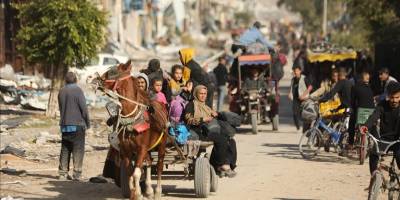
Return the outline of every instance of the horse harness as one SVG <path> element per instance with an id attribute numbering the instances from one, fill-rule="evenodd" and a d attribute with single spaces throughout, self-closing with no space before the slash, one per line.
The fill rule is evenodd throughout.
<path id="1" fill-rule="evenodd" d="M 122 108 L 122 106 L 118 99 L 123 99 L 130 103 L 135 105 L 134 109 L 130 113 L 126 115 L 122 115 L 121 109 L 118 109 L 117 120 L 113 127 L 114 131 L 111 134 L 109 139 L 112 146 L 119 150 L 119 146 L 117 142 L 118 135 L 122 132 L 122 140 L 126 139 L 125 135 L 126 131 L 133 132 L 134 129 L 138 134 L 143 133 L 150 128 L 149 119 L 149 115 L 148 111 L 149 106 L 133 100 L 119 94 L 116 90 L 118 89 L 119 83 L 121 81 L 131 78 L 131 75 L 128 75 L 121 78 L 115 79 L 117 80 L 111 79 L 106 80 L 103 82 L 110 83 L 114 83 L 112 91 L 104 87 L 101 87 L 103 91 L 107 96 L 111 97 L 113 103 L 115 103 L 120 108 Z M 164 135 L 164 130 L 156 141 L 148 150 L 149 151 L 155 148 L 161 141 Z M 132 133 L 128 138 L 135 137 Z"/>

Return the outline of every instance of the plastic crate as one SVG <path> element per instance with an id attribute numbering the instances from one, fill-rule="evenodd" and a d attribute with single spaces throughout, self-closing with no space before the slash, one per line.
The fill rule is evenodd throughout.
<path id="1" fill-rule="evenodd" d="M 358 108 L 357 111 L 357 116 L 356 123 L 359 124 L 365 124 L 369 117 L 373 113 L 374 109 L 370 108 Z"/>

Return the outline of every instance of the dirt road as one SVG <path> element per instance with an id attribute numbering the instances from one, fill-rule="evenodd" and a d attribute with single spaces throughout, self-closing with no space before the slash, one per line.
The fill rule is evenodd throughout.
<path id="1" fill-rule="evenodd" d="M 304 160 L 298 152 L 297 143 L 301 134 L 296 132 L 292 125 L 290 103 L 286 97 L 290 78 L 289 71 L 281 84 L 283 96 L 281 104 L 281 124 L 279 132 L 272 132 L 270 125 L 261 126 L 260 131 L 257 135 L 252 135 L 249 127 L 243 126 L 236 137 L 238 147 L 238 175 L 231 179 L 225 178 L 220 180 L 218 193 L 212 194 L 208 199 L 213 200 L 229 199 L 234 200 L 260 200 L 273 199 L 284 200 L 301 199 L 344 200 L 365 199 L 367 194 L 364 190 L 368 185 L 369 176 L 367 163 L 361 166 L 355 161 L 339 157 L 333 153 L 323 153 L 312 160 Z M 112 183 L 100 184 L 85 182 L 57 181 L 56 171 L 39 171 L 23 177 L 1 174 L 1 182 L 20 180 L 24 182 L 26 186 L 18 184 L 14 185 L 1 185 L 1 197 L 9 195 L 29 199 L 122 199 L 119 188 Z M 163 185 L 163 199 L 167 200 L 186 199 L 194 199 L 193 181 L 185 180 L 164 180 Z M 91 177 L 102 173 L 106 150 L 87 152 L 84 162 L 84 177 Z M 44 164 L 34 164 L 21 160 L 20 168 L 28 167 L 38 169 L 56 168 L 59 163 L 55 160 Z M 9 161 L 10 165 L 14 163 L 18 165 L 18 161 Z M 56 154 L 59 150 L 59 146 L 53 150 Z"/>

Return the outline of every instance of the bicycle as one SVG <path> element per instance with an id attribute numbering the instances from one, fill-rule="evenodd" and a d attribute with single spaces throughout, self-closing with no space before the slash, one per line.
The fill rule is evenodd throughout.
<path id="1" fill-rule="evenodd" d="M 386 141 L 378 139 L 372 135 L 368 133 L 366 133 L 369 139 L 373 142 L 374 146 L 373 147 L 375 151 L 379 157 L 379 165 L 377 169 L 372 174 L 371 180 L 370 182 L 368 196 L 368 200 L 377 200 L 379 195 L 382 190 L 384 191 L 387 190 L 388 192 L 388 200 L 400 200 L 400 186 L 399 175 L 396 171 L 395 157 L 393 156 L 392 160 L 389 166 L 383 163 L 382 157 L 388 154 L 389 148 L 398 143 L 400 143 L 400 140 L 392 141 Z M 383 175 L 383 171 L 387 171 L 389 174 L 389 180 L 386 180 Z M 380 150 L 383 149 L 383 151 Z"/>
<path id="2" fill-rule="evenodd" d="M 355 134 L 354 146 L 357 150 L 359 162 L 360 166 L 361 164 L 362 166 L 368 153 L 368 138 L 366 134 L 362 133 L 359 129 L 359 127 L 363 124 L 365 124 L 369 116 L 373 113 L 374 109 L 364 108 L 358 108 L 357 112 L 357 116 Z"/>
<path id="3" fill-rule="evenodd" d="M 332 128 L 323 121 L 322 114 L 319 114 L 316 120 L 313 121 L 310 129 L 303 133 L 300 139 L 299 144 L 299 151 L 303 158 L 312 158 L 318 155 L 321 146 L 325 143 L 323 139 L 323 134 L 327 134 L 330 139 L 328 142 L 333 144 L 335 149 L 340 152 L 344 147 L 343 141 L 347 141 L 348 135 L 347 131 L 349 119 L 349 115 L 347 114 L 345 115 L 346 117 L 339 121 Z M 320 132 L 320 128 L 324 129 L 324 133 Z"/>

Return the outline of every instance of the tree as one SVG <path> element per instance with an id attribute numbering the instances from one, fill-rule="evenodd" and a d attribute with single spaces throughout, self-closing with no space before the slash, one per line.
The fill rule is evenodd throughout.
<path id="1" fill-rule="evenodd" d="M 58 92 L 61 87 L 64 75 L 68 72 L 68 68 L 73 66 L 81 68 L 87 64 L 97 53 L 104 44 L 105 39 L 106 13 L 100 11 L 91 3 L 87 0 L 32 0 L 25 3 L 15 5 L 19 12 L 18 16 L 22 25 L 17 35 L 17 39 L 19 43 L 17 48 L 26 58 L 30 62 L 40 63 L 48 68 L 49 76 L 52 81 L 48 106 L 46 113 L 47 116 L 55 117 L 58 106 L 57 100 Z"/>
<path id="2" fill-rule="evenodd" d="M 389 43 L 400 42 L 400 0 L 328 0 L 328 20 L 333 24 L 341 24 L 341 26 L 335 26 L 329 27 L 332 34 L 333 42 L 337 43 L 342 46 L 352 46 L 359 48 L 373 47 L 375 43 Z M 299 13 L 302 18 L 305 30 L 315 34 L 319 34 L 322 21 L 321 15 L 322 11 L 322 0 L 278 0 L 278 6 L 284 6 L 294 13 Z"/>

